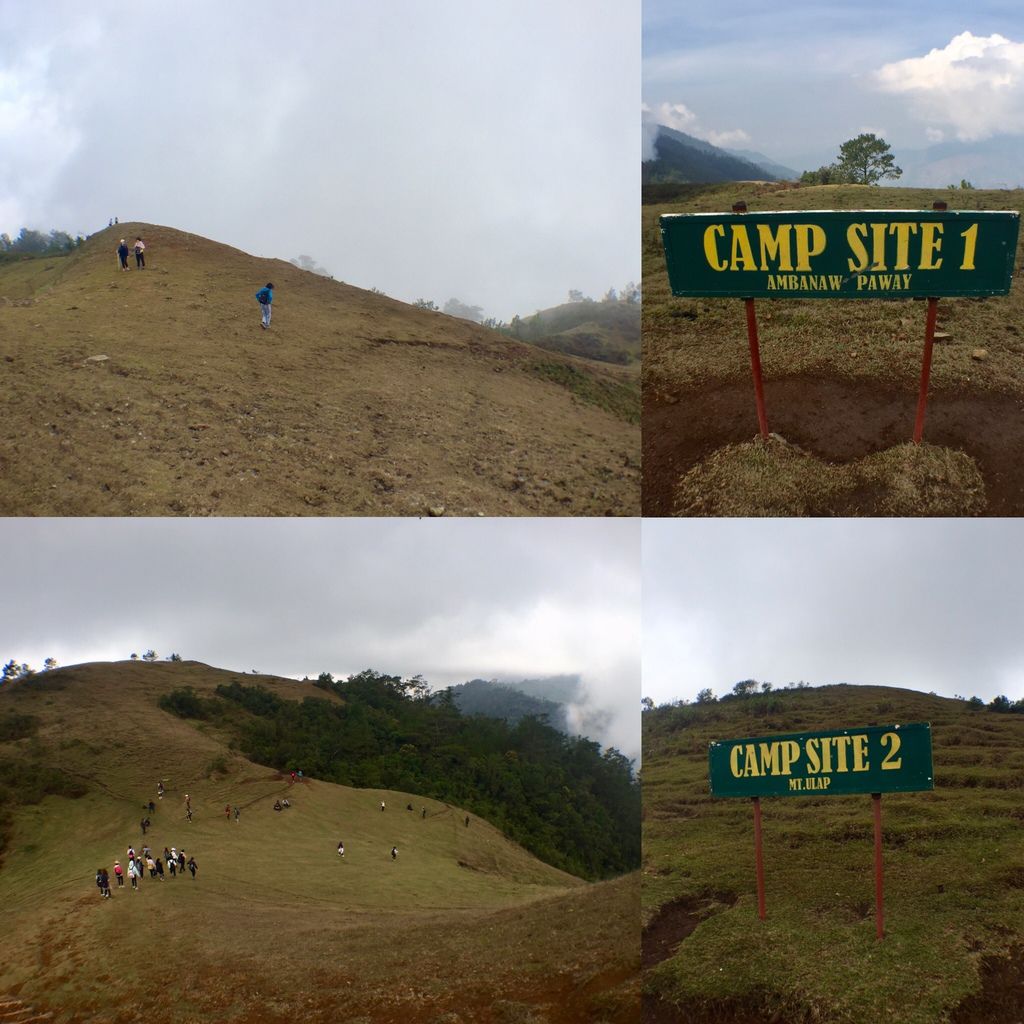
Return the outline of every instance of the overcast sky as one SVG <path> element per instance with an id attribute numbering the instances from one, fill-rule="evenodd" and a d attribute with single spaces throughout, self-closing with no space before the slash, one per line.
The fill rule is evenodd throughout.
<path id="1" fill-rule="evenodd" d="M 1024 523 L 1014 519 L 962 520 L 811 520 L 648 520 L 643 523 L 643 691 L 657 703 L 693 698 L 705 686 L 721 696 L 741 680 L 752 678 L 782 686 L 791 681 L 891 685 L 944 695 L 1024 698 Z"/>
<path id="2" fill-rule="evenodd" d="M 639 276 L 639 189 L 640 5 L 638 0 L 446 0 L 439 4 L 410 0 L 311 0 L 301 5 L 255 0 L 178 0 L 173 4 L 0 0 L 0 230 L 14 235 L 22 226 L 89 233 L 114 217 L 175 226 L 269 257 L 309 255 L 339 279 L 407 300 L 457 298 L 503 320 L 563 301 L 571 287 L 597 297 Z"/>
<path id="3" fill-rule="evenodd" d="M 959 0 L 864 0 L 849 4 L 794 0 L 773 4 L 736 0 L 725 5 L 709 0 L 645 0 L 643 7 L 643 96 L 648 118 L 727 147 L 756 150 L 801 172 L 834 161 L 841 143 L 865 131 L 880 135 L 892 145 L 899 165 L 901 151 L 920 149 L 939 142 L 1013 141 L 1019 153 L 1024 129 L 1024 7 L 1016 0 L 978 0 L 968 5 Z"/>
<path id="4" fill-rule="evenodd" d="M 435 689 L 478 677 L 512 679 L 579 673 L 585 693 L 583 714 L 609 718 L 605 741 L 633 757 L 639 756 L 640 640 L 639 520 L 564 519 L 284 520 L 0 520 L 6 586 L 0 592 L 0 657 L 40 667 L 47 656 L 64 665 L 97 660 L 121 660 L 152 647 L 162 659 L 172 652 L 222 668 L 301 677 L 327 671 L 342 677 L 368 668 L 408 677 L 420 673 Z"/>

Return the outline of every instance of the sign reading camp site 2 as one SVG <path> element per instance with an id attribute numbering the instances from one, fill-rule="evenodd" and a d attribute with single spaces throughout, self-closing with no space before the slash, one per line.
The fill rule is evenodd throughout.
<path id="1" fill-rule="evenodd" d="M 1019 227 L 1017 211 L 862 211 L 801 211 L 727 214 L 667 214 L 659 218 L 672 294 L 701 297 L 884 298 L 1006 295 L 1010 287 Z"/>
<path id="2" fill-rule="evenodd" d="M 719 741 L 709 746 L 709 775 L 711 792 L 714 797 L 738 797 L 860 794 L 928 790 L 933 788 L 930 724 L 924 723 Z"/>

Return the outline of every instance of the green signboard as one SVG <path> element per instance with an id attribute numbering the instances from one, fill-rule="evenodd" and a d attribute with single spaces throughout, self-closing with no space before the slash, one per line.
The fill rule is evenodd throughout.
<path id="1" fill-rule="evenodd" d="M 810 298 L 895 298 L 998 295 L 1010 291 L 1020 217 L 1016 211 L 797 211 L 756 213 L 668 214 L 659 218 L 671 288 L 676 296 Z"/>
<path id="2" fill-rule="evenodd" d="M 717 741 L 709 745 L 709 780 L 713 797 L 745 797 L 813 795 L 837 795 L 931 790 L 933 785 L 930 724 L 926 723 L 909 724 Z"/>

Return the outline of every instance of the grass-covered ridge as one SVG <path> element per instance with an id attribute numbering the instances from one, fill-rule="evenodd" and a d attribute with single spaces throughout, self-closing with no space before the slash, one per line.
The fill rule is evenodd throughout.
<path id="1" fill-rule="evenodd" d="M 231 733 L 238 748 L 251 760 L 283 771 L 302 770 L 307 776 L 349 786 L 412 792 L 461 806 L 484 818 L 541 859 L 578 876 L 594 879 L 622 874 L 639 867 L 639 788 L 627 757 L 582 737 L 570 737 L 530 716 L 512 726 L 500 719 L 462 715 L 446 693 L 431 696 L 420 682 L 368 671 L 337 682 L 324 680 L 320 685 L 342 699 L 338 702 L 308 697 L 300 701 L 283 698 L 263 688 L 236 681 L 216 687 L 216 697 L 203 699 L 186 690 L 176 690 L 160 698 L 160 706 L 180 717 L 218 722 Z"/>
<path id="2" fill-rule="evenodd" d="M 660 909 L 676 903 L 695 928 L 676 949 L 647 972 L 644 991 L 682 1021 L 704 1022 L 742 1011 L 752 1019 L 811 1020 L 842 1024 L 883 1019 L 898 1024 L 941 1024 L 982 985 L 982 963 L 1017 956 L 1024 940 L 1024 715 L 1001 714 L 960 701 L 885 687 L 832 686 L 777 692 L 726 701 L 656 709 L 644 713 L 644 920 L 654 922 Z M 931 721 L 934 751 L 935 791 L 883 796 L 886 939 L 875 941 L 870 797 L 797 797 L 762 800 L 768 920 L 757 920 L 751 806 L 747 800 L 711 800 L 707 785 L 707 744 L 715 739 L 896 723 L 903 721 Z"/>
<path id="3" fill-rule="evenodd" d="M 34 744 L 48 767 L 88 788 L 81 798 L 55 795 L 13 809 L 10 839 L 0 875 L 4 928 L 0 1002 L 12 996 L 58 1024 L 114 1019 L 123 1024 L 171 1024 L 185 1020 L 214 1020 L 232 1024 L 334 1024 L 529 1021 L 533 1024 L 577 1024 L 583 1018 L 633 1024 L 638 997 L 638 873 L 590 885 L 541 861 L 465 806 L 398 789 L 348 787 L 314 777 L 290 786 L 287 774 L 255 763 L 230 747 L 231 731 L 217 715 L 186 720 L 159 709 L 160 698 L 189 688 L 202 710 L 236 703 L 216 695 L 216 687 L 246 686 L 297 707 L 303 699 L 342 708 L 342 697 L 306 682 L 218 670 L 198 663 L 139 661 L 62 667 L 0 686 L 0 720 L 28 715 L 31 735 L 0 741 L 0 756 L 27 772 L 35 762 Z M 142 840 L 139 822 L 144 812 L 153 820 L 146 839 L 157 853 L 166 845 L 184 847 L 199 863 L 198 878 L 143 882 L 139 893 L 114 890 L 112 900 L 99 900 L 93 874 Z M 150 942 L 152 956 L 97 955 L 123 946 L 127 939 Z M 292 807 L 277 813 L 273 802 L 286 795 Z M 226 805 L 241 809 L 238 823 L 224 813 Z M 184 794 L 190 794 L 193 821 L 186 821 Z M 345 860 L 335 852 L 339 840 L 345 841 Z"/>

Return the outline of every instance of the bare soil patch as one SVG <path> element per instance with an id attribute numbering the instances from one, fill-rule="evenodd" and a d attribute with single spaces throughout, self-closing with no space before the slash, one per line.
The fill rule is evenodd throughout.
<path id="1" fill-rule="evenodd" d="M 769 429 L 823 460 L 844 464 L 907 442 L 912 434 L 917 395 L 911 392 L 886 388 L 876 383 L 799 376 L 765 382 Z M 676 486 L 684 474 L 723 446 L 752 440 L 758 430 L 752 382 L 729 381 L 669 395 L 646 392 L 643 423 L 643 515 L 671 516 Z M 930 444 L 964 451 L 976 461 L 984 480 L 988 515 L 1019 515 L 1024 513 L 1024 465 L 1018 456 L 1024 445 L 1024 398 L 988 392 L 938 392 L 930 395 L 923 439 Z"/>
<path id="2" fill-rule="evenodd" d="M 1021 1024 L 1024 1020 L 1024 945 L 1018 945 L 1010 950 L 1007 957 L 985 957 L 981 966 L 982 990 L 963 1001 L 950 1016 L 950 1024 Z"/>

